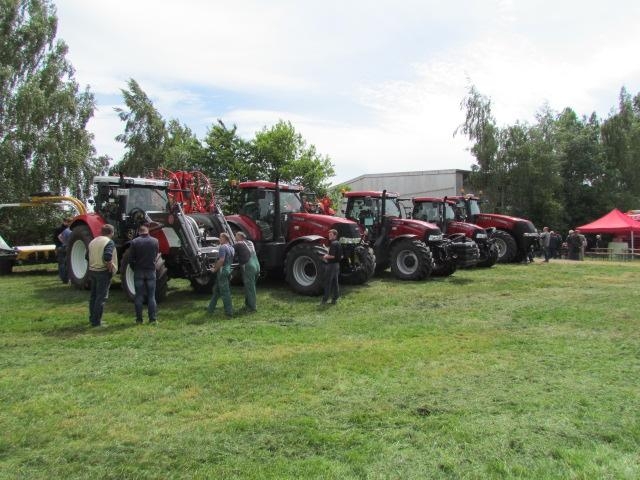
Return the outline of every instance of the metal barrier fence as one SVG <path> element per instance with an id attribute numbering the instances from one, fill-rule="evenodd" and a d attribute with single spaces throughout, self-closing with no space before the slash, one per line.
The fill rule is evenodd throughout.
<path id="1" fill-rule="evenodd" d="M 609 261 L 625 261 L 640 260 L 640 249 L 622 248 L 593 248 L 585 252 L 585 258 Z"/>

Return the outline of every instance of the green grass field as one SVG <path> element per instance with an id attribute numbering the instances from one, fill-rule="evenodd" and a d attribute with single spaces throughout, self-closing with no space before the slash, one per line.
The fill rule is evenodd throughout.
<path id="1" fill-rule="evenodd" d="M 388 274 L 361 287 L 345 288 L 338 306 L 320 309 L 317 298 L 301 297 L 276 284 L 259 285 L 259 313 L 227 319 L 220 313 L 212 317 L 205 313 L 208 297 L 192 294 L 184 281 L 171 281 L 168 299 L 160 305 L 158 326 L 135 326 L 133 308 L 119 288 L 113 288 L 105 312 L 106 328 L 90 329 L 87 318 L 88 293 L 59 284 L 53 271 L 24 271 L 0 278 L 0 478 L 210 478 L 275 479 L 298 478 L 349 479 L 503 478 L 640 479 L 640 329 L 639 298 L 640 264 L 599 262 L 553 262 L 456 272 L 453 277 L 418 283 L 399 282 Z M 242 291 L 234 288 L 234 305 L 242 305 Z"/>

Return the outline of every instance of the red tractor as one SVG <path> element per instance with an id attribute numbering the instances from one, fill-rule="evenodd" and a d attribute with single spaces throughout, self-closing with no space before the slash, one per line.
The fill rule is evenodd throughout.
<path id="1" fill-rule="evenodd" d="M 74 218 L 67 251 L 67 262 L 70 281 L 78 288 L 88 287 L 88 263 L 86 258 L 87 246 L 92 239 L 100 234 L 101 227 L 108 222 L 115 227 L 114 239 L 120 260 L 119 268 L 123 288 L 131 299 L 135 294 L 132 269 L 128 265 L 130 241 L 137 235 L 138 227 L 144 223 L 149 225 L 150 234 L 159 240 L 160 254 L 156 260 L 157 280 L 156 298 L 161 301 L 166 294 L 167 282 L 170 277 L 189 279 L 195 291 L 210 293 L 214 278 L 207 269 L 217 259 L 219 247 L 217 235 L 222 231 L 232 234 L 221 212 L 211 203 L 209 213 L 185 213 L 182 202 L 183 197 L 202 197 L 198 191 L 191 187 L 189 193 L 171 180 L 151 178 L 135 178 L 120 176 L 99 176 L 94 178 L 96 193 L 94 200 L 94 212 L 82 214 Z"/>
<path id="2" fill-rule="evenodd" d="M 485 229 L 495 228 L 492 235 L 498 248 L 498 262 L 506 263 L 526 260 L 529 251 L 537 247 L 539 240 L 539 235 L 533 223 L 526 219 L 504 215 L 482 213 L 480 207 L 480 199 L 472 194 L 448 197 L 456 202 L 456 219 L 473 223 Z"/>
<path id="3" fill-rule="evenodd" d="M 455 247 L 460 242 L 464 243 L 468 240 L 472 240 L 477 244 L 479 251 L 478 267 L 492 267 L 498 260 L 498 248 L 492 236 L 494 228 L 487 230 L 475 224 L 456 220 L 455 211 L 456 202 L 447 198 L 431 197 L 418 197 L 412 199 L 413 208 L 412 218 L 438 224 L 445 235 L 453 241 Z"/>
<path id="4" fill-rule="evenodd" d="M 378 272 L 390 267 L 395 277 L 405 280 L 423 280 L 431 275 L 446 276 L 454 273 L 459 263 L 463 264 L 467 261 L 475 263 L 478 257 L 477 246 L 471 241 L 459 260 L 451 246 L 451 241 L 445 238 L 437 225 L 419 220 L 403 218 L 397 194 L 377 191 L 345 192 L 344 196 L 347 200 L 345 217 L 359 223 L 363 237 L 372 248 L 376 257 Z"/>
<path id="5" fill-rule="evenodd" d="M 242 230 L 254 243 L 262 269 L 272 276 L 284 276 L 291 288 L 298 293 L 308 295 L 319 295 L 322 290 L 322 255 L 328 251 L 326 246 L 328 230 L 333 229 L 337 230 L 343 250 L 340 279 L 342 283 L 355 284 L 365 283 L 374 273 L 375 259 L 371 250 L 362 242 L 357 224 L 347 219 L 306 212 L 301 196 L 302 188 L 294 186 L 265 181 L 241 182 L 238 186 L 241 195 L 239 212 L 235 215 L 230 215 L 225 218 L 234 231 Z"/>

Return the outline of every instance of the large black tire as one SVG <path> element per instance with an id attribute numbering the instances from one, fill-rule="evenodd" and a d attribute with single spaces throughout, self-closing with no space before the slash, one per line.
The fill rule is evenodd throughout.
<path id="1" fill-rule="evenodd" d="M 391 270 L 394 276 L 402 280 L 421 280 L 430 276 L 433 269 L 433 260 L 431 252 L 424 242 L 418 240 L 404 239 L 399 241 L 391 248 L 390 257 Z"/>
<path id="2" fill-rule="evenodd" d="M 516 241 L 510 233 L 502 230 L 496 230 L 493 235 L 498 251 L 498 263 L 510 263 L 516 260 L 518 253 L 518 249 Z"/>
<path id="3" fill-rule="evenodd" d="M 87 257 L 88 246 L 93 238 L 92 233 L 86 225 L 78 225 L 73 229 L 69 238 L 67 250 L 67 266 L 68 278 L 75 287 L 81 289 L 88 289 L 90 285 L 88 272 L 89 268 Z"/>
<path id="4" fill-rule="evenodd" d="M 458 261 L 455 255 L 451 254 L 451 250 L 455 253 L 459 253 L 462 256 L 466 256 L 469 252 L 464 251 L 460 252 L 456 250 L 465 250 L 472 246 L 469 244 L 460 242 L 456 245 L 443 243 L 443 244 L 432 246 L 432 253 L 434 265 L 431 275 L 433 276 L 444 277 L 452 275 L 457 269 Z M 477 247 L 474 242 L 473 246 L 476 248 L 476 262 L 477 260 Z"/>
<path id="5" fill-rule="evenodd" d="M 307 243 L 301 243 L 296 245 L 288 252 L 285 262 L 285 278 L 290 287 L 297 293 L 305 295 L 318 295 L 322 293 L 323 289 L 323 277 L 322 279 L 323 266 L 322 257 L 328 250 L 322 245 Z"/>
<path id="6" fill-rule="evenodd" d="M 358 245 L 355 249 L 352 259 L 341 261 L 340 282 L 345 284 L 358 285 L 366 283 L 374 274 L 376 264 L 374 255 L 372 249 L 362 245 Z"/>
<path id="7" fill-rule="evenodd" d="M 123 256 L 120 265 L 120 272 L 121 286 L 128 298 L 133 302 L 135 295 L 134 272 L 129 263 L 130 254 L 130 250 L 127 250 Z M 156 302 L 160 303 L 166 298 L 167 294 L 168 272 L 161 255 L 158 255 L 155 262 L 156 274 L 156 289 L 155 294 Z"/>
<path id="8" fill-rule="evenodd" d="M 498 260 L 498 248 L 494 242 L 482 246 L 480 250 L 480 259 L 478 262 L 477 267 L 484 268 L 489 268 L 496 264 Z"/>
<path id="9" fill-rule="evenodd" d="M 216 275 L 209 272 L 202 275 L 198 277 L 194 277 L 190 278 L 191 287 L 195 293 L 206 294 L 211 294 L 215 283 Z"/>

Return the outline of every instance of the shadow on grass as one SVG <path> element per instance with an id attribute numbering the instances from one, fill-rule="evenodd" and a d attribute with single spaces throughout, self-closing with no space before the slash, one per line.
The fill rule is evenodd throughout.
<path id="1" fill-rule="evenodd" d="M 108 324 L 103 327 L 91 327 L 87 320 L 87 323 L 74 325 L 69 325 L 62 327 L 42 331 L 43 334 L 50 337 L 61 338 L 73 338 L 82 335 L 90 334 L 99 335 L 104 335 L 139 327 L 134 323 L 128 324 Z"/>

